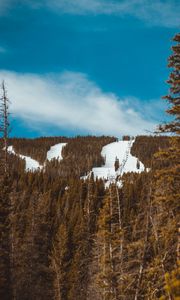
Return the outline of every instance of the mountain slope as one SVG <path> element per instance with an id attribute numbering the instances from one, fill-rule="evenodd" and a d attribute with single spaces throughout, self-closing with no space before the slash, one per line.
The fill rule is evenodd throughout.
<path id="1" fill-rule="evenodd" d="M 132 156 L 130 152 L 134 141 L 119 141 L 107 145 L 103 147 L 101 154 L 104 157 L 105 161 L 105 165 L 101 167 L 97 168 L 93 168 L 92 171 L 94 173 L 94 177 L 102 178 L 107 179 L 112 178 L 116 179 L 118 177 L 116 176 L 121 176 L 125 173 L 130 172 L 135 172 L 139 173 L 145 170 L 145 169 L 144 165 L 140 162 L 138 167 L 138 160 L 137 158 Z M 119 162 L 119 166 L 116 171 L 115 169 L 115 163 L 117 159 Z"/>

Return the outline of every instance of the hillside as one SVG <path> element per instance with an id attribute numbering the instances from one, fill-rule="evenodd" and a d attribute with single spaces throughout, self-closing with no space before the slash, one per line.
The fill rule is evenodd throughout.
<path id="1" fill-rule="evenodd" d="M 56 137 L 31 140 L 25 139 L 13 139 L 9 141 L 10 149 L 9 157 L 11 167 L 9 178 L 1 180 L 1 200 L 11 206 L 11 212 L 9 221 L 11 233 L 9 238 L 9 227 L 3 226 L 2 231 L 4 237 L 2 247 L 1 279 L 5 290 L 15 294 L 16 299 L 56 299 L 71 300 L 88 299 L 101 300 L 106 293 L 106 299 L 126 299 L 143 299 L 157 299 L 165 293 L 164 286 L 164 280 L 165 272 L 170 272 L 174 269 L 176 262 L 177 234 L 177 212 L 179 183 L 177 174 L 172 181 L 171 173 L 176 172 L 177 161 L 169 156 L 168 147 L 174 138 L 140 136 L 133 141 L 118 141 L 113 137 L 89 137 L 66 138 Z M 26 156 L 39 162 L 42 168 L 28 170 L 25 160 L 21 160 Z M 6 256 L 4 251 L 10 251 L 11 277 L 8 277 L 8 269 L 4 269 Z M 10 299 L 7 292 L 2 299 Z M 173 198 L 169 196 L 174 188 Z M 166 159 L 158 159 L 163 155 Z M 14 150 L 16 154 L 12 153 L 12 145 Z M 157 150 L 162 151 L 156 155 Z"/>

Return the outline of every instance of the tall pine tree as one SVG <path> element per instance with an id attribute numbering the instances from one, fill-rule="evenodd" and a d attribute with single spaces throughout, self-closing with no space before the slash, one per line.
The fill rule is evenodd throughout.
<path id="1" fill-rule="evenodd" d="M 173 39 L 173 41 L 177 43 L 176 44 L 172 46 L 173 53 L 169 58 L 169 62 L 168 67 L 173 69 L 172 70 L 170 74 L 169 80 L 167 81 L 170 86 L 170 93 L 162 98 L 166 99 L 168 101 L 169 105 L 167 112 L 169 114 L 173 117 L 173 120 L 169 121 L 170 122 L 164 125 L 160 125 L 160 130 L 164 132 L 172 132 L 176 134 L 180 134 L 180 33 L 177 33 Z"/>
<path id="2" fill-rule="evenodd" d="M 167 113 L 172 117 L 168 124 L 159 125 L 160 132 L 168 132 L 175 135 L 171 139 L 170 147 L 167 150 L 161 151 L 155 155 L 155 168 L 157 163 L 160 166 L 156 169 L 155 176 L 153 204 L 157 211 L 152 216 L 152 223 L 155 230 L 157 249 L 160 259 L 160 263 L 163 275 L 165 275 L 166 281 L 166 288 L 161 299 L 176 299 L 176 293 L 169 283 L 167 285 L 167 279 L 169 275 L 164 273 L 170 270 L 175 269 L 174 273 L 178 272 L 179 258 L 178 260 L 180 247 L 178 238 L 179 226 L 178 221 L 179 217 L 177 209 L 179 205 L 180 178 L 179 174 L 180 164 L 180 140 L 179 136 L 180 132 L 180 33 L 177 33 L 173 39 L 176 44 L 172 46 L 173 53 L 169 58 L 169 68 L 172 68 L 168 82 L 170 86 L 170 93 L 162 98 L 167 99 L 169 106 Z M 161 160 L 161 166 L 157 162 Z M 154 226 L 156 220 L 158 225 Z"/>

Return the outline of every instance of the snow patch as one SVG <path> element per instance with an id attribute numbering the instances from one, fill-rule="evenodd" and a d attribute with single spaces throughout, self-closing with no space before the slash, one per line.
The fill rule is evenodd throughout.
<path id="1" fill-rule="evenodd" d="M 26 164 L 25 166 L 25 170 L 28 171 L 32 171 L 32 172 L 37 170 L 41 170 L 46 164 L 45 162 L 43 166 L 39 164 L 39 162 L 35 160 L 30 157 L 16 153 L 12 145 L 8 147 L 8 152 L 12 154 L 16 155 L 22 159 L 24 159 Z M 67 144 L 65 143 L 60 143 L 51 147 L 49 151 L 47 153 L 47 160 L 51 161 L 49 160 L 55 159 L 62 160 L 62 148 Z"/>
<path id="2" fill-rule="evenodd" d="M 8 152 L 12 154 L 16 155 L 22 159 L 26 160 L 25 161 L 25 165 L 26 163 L 25 167 L 26 171 L 32 171 L 32 172 L 37 170 L 41 170 L 43 167 L 43 166 L 39 164 L 39 162 L 35 160 L 30 157 L 24 155 L 18 154 L 15 152 L 13 146 L 9 146 L 8 148 Z"/>
<path id="3" fill-rule="evenodd" d="M 100 167 L 93 168 L 89 175 L 83 177 L 85 179 L 87 179 L 90 174 L 93 172 L 95 178 L 107 180 L 105 186 L 107 187 L 112 183 L 116 183 L 121 188 L 122 184 L 121 180 L 117 182 L 117 176 L 121 177 L 124 173 L 133 172 L 139 173 L 144 171 L 145 169 L 143 163 L 139 161 L 136 157 L 132 156 L 130 152 L 132 146 L 134 142 L 134 140 L 129 140 L 131 141 L 120 141 L 111 143 L 103 147 L 102 150 L 101 154 L 105 159 L 105 165 Z M 115 161 L 117 158 L 119 161 L 119 167 L 115 172 L 115 165 L 114 167 Z"/>
<path id="4" fill-rule="evenodd" d="M 59 161 L 63 159 L 62 155 L 62 151 L 63 147 L 65 147 L 67 143 L 60 143 L 58 144 L 57 144 L 53 146 L 52 145 L 50 149 L 47 153 L 47 160 L 58 159 Z"/>

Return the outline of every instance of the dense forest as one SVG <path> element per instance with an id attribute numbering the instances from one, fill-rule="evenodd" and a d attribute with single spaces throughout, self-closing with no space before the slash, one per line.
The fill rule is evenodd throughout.
<path id="1" fill-rule="evenodd" d="M 171 105 L 168 112 L 174 117 L 174 121 L 160 126 L 159 132 L 174 132 L 173 136 L 137 136 L 130 152 L 142 161 L 149 170 L 139 174 L 131 173 L 123 174 L 121 188 L 114 182 L 106 189 L 102 179 L 94 178 L 93 173 L 86 179 L 81 178 L 94 167 L 104 165 L 104 159 L 101 155 L 102 146 L 118 140 L 114 137 L 103 136 L 99 137 L 92 136 L 70 138 L 62 137 L 44 137 L 36 139 L 26 139 L 8 138 L 6 130 L 7 122 L 3 123 L 5 135 L 0 141 L 1 148 L 0 153 L 0 264 L 0 299 L 7 300 L 80 300 L 120 300 L 157 299 L 166 300 L 179 299 L 179 286 L 180 282 L 178 268 L 179 260 L 178 223 L 178 214 L 180 183 L 179 179 L 180 175 L 179 100 L 180 84 L 179 70 L 180 45 L 176 44 L 173 49 L 174 53 L 170 58 L 170 67 L 174 68 L 170 76 L 171 94 L 166 97 Z M 25 172 L 25 161 L 14 155 L 7 152 L 5 142 L 14 146 L 16 152 L 30 156 L 43 164 L 46 160 L 46 154 L 50 147 L 57 143 L 67 143 L 62 152 L 63 159 L 46 162 L 45 169 L 32 172 Z M 179 43 L 180 35 L 176 35 L 175 41 Z"/>

